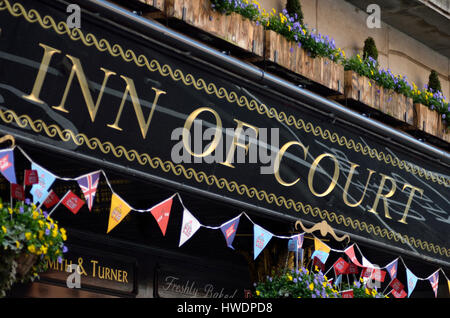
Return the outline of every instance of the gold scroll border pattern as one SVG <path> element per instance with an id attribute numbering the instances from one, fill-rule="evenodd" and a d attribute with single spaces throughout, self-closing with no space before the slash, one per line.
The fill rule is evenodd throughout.
<path id="1" fill-rule="evenodd" d="M 142 55 L 137 56 L 132 50 L 128 49 L 124 52 L 123 48 L 117 44 L 111 45 L 107 40 L 103 39 L 97 40 L 96 36 L 90 33 L 85 36 L 80 29 L 70 29 L 65 22 L 61 21 L 57 24 L 51 16 L 44 16 L 42 19 L 40 15 L 34 8 L 28 11 L 18 2 L 11 6 L 8 0 L 0 0 L 0 11 L 7 9 L 11 15 L 18 17 L 23 16 L 28 22 L 33 23 L 37 22 L 45 29 L 53 28 L 54 31 L 60 35 L 66 34 L 74 41 L 82 41 L 85 46 L 94 46 L 101 52 L 107 51 L 111 56 L 116 57 L 120 56 L 125 62 L 133 62 L 139 67 L 146 67 L 151 72 L 158 71 L 163 78 L 169 76 L 176 82 L 181 80 L 186 86 L 194 86 L 195 89 L 202 90 L 210 95 L 214 94 L 217 98 L 221 99 L 225 98 L 229 103 L 235 103 L 240 107 L 245 107 L 251 111 L 255 110 L 261 115 L 265 115 L 269 118 L 274 118 L 280 122 L 290 126 L 294 126 L 299 130 L 303 130 L 307 133 L 313 133 L 314 136 L 319 136 L 323 139 L 355 151 L 384 162 L 400 169 L 404 169 L 408 172 L 419 176 L 437 183 L 446 187 L 450 187 L 450 179 L 427 170 L 417 165 L 413 164 L 376 150 L 367 145 L 363 146 L 360 142 L 356 142 L 352 139 L 348 139 L 344 136 L 340 136 L 336 133 L 332 133 L 327 129 L 323 130 L 320 126 L 315 126 L 309 122 L 305 123 L 304 119 L 297 119 L 292 115 L 287 115 L 283 112 L 279 112 L 273 107 L 269 108 L 264 104 L 259 104 L 253 99 L 249 102 L 246 96 L 239 96 L 233 91 L 229 92 L 221 86 L 218 90 L 214 83 L 206 84 L 202 78 L 196 80 L 192 74 L 184 75 L 180 69 L 173 70 L 169 65 L 165 64 L 161 67 L 160 63 L 154 59 L 149 62 L 146 56 Z"/>
<path id="2" fill-rule="evenodd" d="M 128 161 L 132 162 L 136 160 L 140 165 L 148 165 L 155 170 L 159 168 L 166 173 L 170 172 L 177 176 L 183 175 L 186 179 L 190 180 L 194 178 L 197 183 L 206 183 L 210 186 L 214 185 L 221 190 L 225 188 L 230 192 L 236 192 L 241 196 L 245 194 L 250 198 L 256 197 L 259 201 L 265 201 L 270 204 L 275 204 L 279 207 L 284 207 L 289 210 L 293 209 L 297 212 L 301 212 L 306 215 L 310 214 L 314 218 L 320 217 L 320 219 L 339 224 L 343 224 L 347 227 L 364 232 L 392 240 L 399 241 L 403 244 L 409 244 L 426 251 L 450 257 L 450 249 L 411 237 L 397 233 L 391 230 L 370 224 L 325 210 L 320 209 L 307 204 L 270 193 L 244 184 L 239 184 L 234 180 L 229 181 L 224 178 L 218 178 L 214 175 L 208 175 L 202 171 L 197 171 L 191 167 L 187 169 L 183 166 L 169 161 L 164 161 L 158 157 L 151 158 L 149 154 L 145 153 L 139 154 L 135 149 L 127 150 L 123 145 L 115 146 L 110 141 L 102 142 L 96 137 L 90 138 L 82 133 L 75 133 L 68 129 L 63 130 L 56 124 L 47 125 L 43 120 L 39 119 L 34 121 L 27 115 L 18 116 L 14 111 L 8 109 L 6 110 L 0 110 L 0 117 L 6 125 L 14 122 L 21 128 L 27 128 L 28 125 L 34 132 L 42 134 L 43 131 L 47 136 L 53 138 L 58 137 L 65 142 L 73 142 L 78 146 L 86 145 L 89 149 L 94 150 L 98 149 L 105 154 L 112 153 L 115 157 L 120 158 L 124 156 Z"/>

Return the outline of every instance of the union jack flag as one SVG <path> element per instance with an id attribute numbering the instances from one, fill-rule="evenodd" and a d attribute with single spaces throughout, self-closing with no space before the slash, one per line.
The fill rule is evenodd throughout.
<path id="1" fill-rule="evenodd" d="M 439 271 L 436 271 L 435 273 L 430 276 L 429 280 L 435 295 L 435 299 L 437 296 L 438 287 L 439 281 Z"/>
<path id="2" fill-rule="evenodd" d="M 100 171 L 96 172 L 94 172 L 83 176 L 78 178 L 77 181 L 83 193 L 89 209 L 89 211 L 91 211 L 94 201 L 95 196 L 97 189 L 100 177 Z"/>

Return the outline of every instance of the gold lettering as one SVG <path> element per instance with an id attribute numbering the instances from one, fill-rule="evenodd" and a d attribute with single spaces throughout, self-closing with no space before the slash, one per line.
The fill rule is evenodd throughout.
<path id="1" fill-rule="evenodd" d="M 413 186 L 409 184 L 405 184 L 402 190 L 403 192 L 406 188 L 410 188 L 411 190 L 403 215 L 402 219 L 397 222 L 407 224 L 406 219 L 407 216 L 412 202 L 413 196 L 414 198 L 415 191 L 418 191 L 421 195 L 422 198 L 424 190 Z"/>
<path id="2" fill-rule="evenodd" d="M 104 267 L 105 271 L 105 279 L 111 280 L 110 275 L 110 268 L 106 267 Z"/>
<path id="3" fill-rule="evenodd" d="M 118 270 L 117 273 L 117 281 L 122 282 L 122 270 Z"/>
<path id="4" fill-rule="evenodd" d="M 125 271 L 123 271 L 123 282 L 124 282 L 128 283 L 127 276 L 127 272 Z"/>
<path id="5" fill-rule="evenodd" d="M 377 210 L 378 204 L 381 197 L 383 200 L 385 213 L 385 217 L 389 219 L 393 218 L 389 214 L 387 198 L 389 198 L 393 196 L 396 190 L 396 183 L 394 179 L 388 176 L 381 173 L 380 174 L 382 177 L 374 203 L 372 207 L 369 211 L 370 212 L 376 214 L 378 214 L 376 210 Z M 387 194 L 382 194 L 382 193 L 386 180 L 390 180 L 392 184 L 392 186 L 390 190 Z"/>
<path id="6" fill-rule="evenodd" d="M 186 120 L 182 134 L 182 138 L 183 144 L 185 148 L 192 156 L 199 157 L 204 157 L 209 155 L 215 150 L 221 139 L 222 123 L 221 119 L 218 113 L 212 109 L 207 107 L 203 107 L 197 109 L 190 114 Z M 216 120 L 216 129 L 213 141 L 209 146 L 203 153 L 199 154 L 192 152 L 191 148 L 188 143 L 189 137 L 189 133 L 193 123 L 200 113 L 205 111 L 209 112 L 213 114 Z"/>
<path id="7" fill-rule="evenodd" d="M 93 276 L 95 279 L 96 275 L 96 266 L 98 262 L 99 261 L 93 260 L 91 260 L 91 262 L 93 265 Z"/>
<path id="8" fill-rule="evenodd" d="M 316 158 L 310 168 L 310 170 L 308 176 L 308 185 L 310 190 L 315 196 L 319 197 L 323 197 L 327 195 L 332 192 L 332 191 L 336 185 L 339 177 L 339 163 L 337 159 L 334 155 L 328 153 L 324 153 Z M 331 182 L 330 185 L 327 190 L 320 194 L 315 191 L 313 187 L 313 181 L 315 173 L 315 172 L 320 161 L 326 157 L 331 157 L 333 160 L 335 165 L 334 170 L 334 174 Z"/>
<path id="9" fill-rule="evenodd" d="M 230 163 L 233 159 L 235 151 L 237 146 L 244 148 L 247 155 L 248 151 L 249 144 L 242 143 L 238 142 L 241 136 L 243 129 L 244 126 L 249 128 L 255 131 L 257 137 L 259 132 L 258 128 L 254 126 L 236 119 L 233 121 L 237 122 L 237 126 L 235 130 L 233 141 L 230 147 L 226 161 L 219 164 L 221 164 L 232 168 L 236 168 Z"/>
<path id="10" fill-rule="evenodd" d="M 99 265 L 98 268 L 98 276 L 100 279 L 104 279 L 105 270 L 104 270 L 105 268 Z"/>
<path id="11" fill-rule="evenodd" d="M 348 190 L 350 186 L 353 175 L 356 169 L 359 165 L 350 162 L 351 166 L 350 170 L 343 193 L 343 200 L 345 204 L 351 207 L 355 207 L 359 206 L 362 202 L 365 196 L 368 185 L 370 181 L 372 174 L 376 172 L 375 171 L 370 169 L 366 169 L 369 171 L 369 175 L 367 179 L 365 187 L 361 198 L 358 202 L 354 203 L 353 204 L 348 201 Z"/>
<path id="12" fill-rule="evenodd" d="M 95 106 L 93 100 L 89 87 L 88 82 L 79 59 L 70 55 L 66 55 L 72 62 L 73 65 L 67 82 L 61 102 L 58 106 L 51 106 L 55 109 L 67 113 L 69 112 L 65 107 L 66 100 L 71 87 L 73 81 L 74 75 L 76 75 L 81 88 L 82 93 L 92 122 L 94 122 L 106 85 L 108 80 L 111 75 L 116 75 L 116 73 L 112 71 L 103 68 L 99 68 L 105 73 L 101 88 L 97 98 Z"/>
<path id="13" fill-rule="evenodd" d="M 145 139 L 151 122 L 156 105 L 161 94 L 166 94 L 166 92 L 153 87 L 151 88 L 156 92 L 153 102 L 147 121 L 145 121 L 141 106 L 138 98 L 133 80 L 127 77 L 121 75 L 120 77 L 125 80 L 127 85 L 119 108 L 115 122 L 107 125 L 108 127 L 122 131 L 122 128 L 119 127 L 119 123 L 124 106 L 127 99 L 128 95 L 130 95 L 132 102 L 138 121 L 143 138 Z"/>
<path id="14" fill-rule="evenodd" d="M 41 43 L 38 44 L 44 49 L 44 53 L 37 76 L 36 77 L 33 88 L 31 94 L 21 96 L 25 99 L 38 103 L 42 104 L 44 103 L 39 97 L 42 88 L 48 69 L 52 56 L 56 53 L 61 53 L 61 51 Z"/>
<path id="15" fill-rule="evenodd" d="M 293 141 L 286 143 L 280 150 L 277 155 L 275 159 L 274 166 L 274 174 L 277 181 L 282 185 L 288 187 L 295 185 L 300 179 L 301 178 L 297 178 L 294 182 L 288 183 L 282 179 L 279 172 L 281 161 L 285 153 L 290 146 L 297 145 L 301 147 L 303 149 L 304 153 L 304 160 L 306 160 L 309 147 L 305 147 L 301 142 Z"/>

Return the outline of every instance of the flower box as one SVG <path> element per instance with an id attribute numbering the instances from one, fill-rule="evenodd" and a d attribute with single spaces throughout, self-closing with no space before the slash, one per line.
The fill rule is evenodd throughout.
<path id="1" fill-rule="evenodd" d="M 303 48 L 299 47 L 297 43 L 288 41 L 285 37 L 271 30 L 265 30 L 265 59 L 278 65 L 290 71 L 300 75 L 333 91 L 339 94 L 344 94 L 344 67 L 336 63 L 327 58 L 319 57 L 312 58 Z"/>
<path id="2" fill-rule="evenodd" d="M 165 0 L 139 0 L 139 2 L 143 3 L 161 11 L 164 11 L 165 5 Z"/>
<path id="3" fill-rule="evenodd" d="M 353 71 L 345 71 L 345 85 L 344 94 L 346 99 L 358 102 L 377 110 L 397 120 L 410 125 L 414 125 L 413 99 L 389 89 L 387 89 L 376 84 L 374 80 L 372 80 Z"/>
<path id="4" fill-rule="evenodd" d="M 438 137 L 440 136 L 440 120 L 438 112 L 431 110 L 429 107 L 422 104 L 414 103 L 414 126 L 418 129 L 423 131 L 431 135 Z"/>
<path id="5" fill-rule="evenodd" d="M 447 127 L 443 120 L 441 116 L 438 115 L 439 119 L 439 124 L 440 138 L 450 144 L 450 127 Z"/>
<path id="6" fill-rule="evenodd" d="M 262 25 L 258 25 L 254 22 L 236 13 L 228 15 L 223 14 L 212 9 L 210 0 L 165 0 L 165 11 L 168 18 L 174 18 L 182 21 L 188 25 L 195 27 L 196 29 L 207 33 L 232 44 L 232 45 L 259 57 L 262 59 L 264 52 L 264 30 Z"/>

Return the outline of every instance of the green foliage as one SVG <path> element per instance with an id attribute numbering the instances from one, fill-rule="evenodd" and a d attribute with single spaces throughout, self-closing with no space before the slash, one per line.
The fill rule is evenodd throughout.
<path id="1" fill-rule="evenodd" d="M 28 198 L 26 203 L 18 202 L 13 209 L 0 201 L 0 297 L 4 296 L 6 291 L 10 289 L 14 282 L 18 280 L 22 282 L 26 282 L 35 279 L 39 273 L 47 270 L 47 260 L 57 261 L 62 262 L 63 253 L 68 249 L 64 246 L 64 242 L 67 238 L 65 229 L 59 228 L 57 222 L 50 218 L 33 204 L 29 204 Z M 30 271 L 23 277 L 17 277 L 16 273 L 16 269 L 18 265 L 17 260 L 24 255 L 34 255 L 37 261 L 33 265 Z"/>
<path id="2" fill-rule="evenodd" d="M 372 37 L 368 37 L 365 41 L 364 43 L 363 54 L 363 59 L 367 59 L 370 57 L 377 61 L 378 59 L 378 51 L 374 40 Z"/>
<path id="3" fill-rule="evenodd" d="M 295 21 L 300 22 L 298 23 L 303 24 L 303 18 L 304 18 L 301 5 L 300 0 L 287 0 L 286 5 L 286 10 L 289 15 L 289 16 L 293 17 Z"/>
<path id="4" fill-rule="evenodd" d="M 428 89 L 432 92 L 442 92 L 441 85 L 438 74 L 435 70 L 432 70 L 429 76 Z"/>

